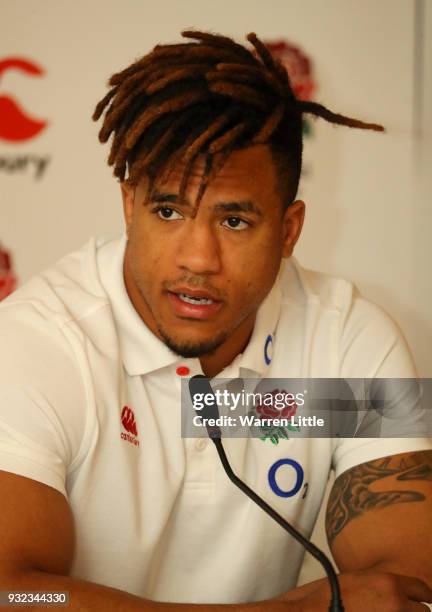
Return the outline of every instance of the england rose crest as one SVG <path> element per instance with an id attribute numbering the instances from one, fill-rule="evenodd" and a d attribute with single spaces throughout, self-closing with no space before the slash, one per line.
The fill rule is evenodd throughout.
<path id="1" fill-rule="evenodd" d="M 290 80 L 291 86 L 296 97 L 301 100 L 311 100 L 316 89 L 316 84 L 313 75 L 313 69 L 311 61 L 299 47 L 284 40 L 276 40 L 278 41 L 266 42 L 266 46 L 272 55 L 280 61 L 287 70 Z M 303 123 L 304 136 L 311 134 L 311 126 L 308 120 L 304 118 Z"/>
<path id="2" fill-rule="evenodd" d="M 289 439 L 288 431 L 293 431 L 298 432 L 299 428 L 289 423 L 286 425 L 280 425 L 280 419 L 288 420 L 296 414 L 298 407 L 291 394 L 286 391 L 276 389 L 265 394 L 265 399 L 259 405 L 255 406 L 255 413 L 257 417 L 263 419 L 260 428 L 262 434 L 259 438 L 264 441 L 268 439 L 274 444 L 278 444 L 280 439 Z"/>
<path id="3" fill-rule="evenodd" d="M 13 292 L 17 284 L 17 280 L 12 268 L 12 260 L 9 252 L 2 247 L 0 242 L 0 301 L 8 296 L 9 294 Z"/>

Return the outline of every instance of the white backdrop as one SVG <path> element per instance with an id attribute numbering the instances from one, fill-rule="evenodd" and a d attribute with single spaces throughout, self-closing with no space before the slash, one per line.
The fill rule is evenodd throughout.
<path id="1" fill-rule="evenodd" d="M 401 326 L 411 346 L 421 376 L 432 376 L 431 339 L 432 292 L 430 278 L 431 185 L 427 173 L 431 157 L 431 135 L 419 132 L 429 119 L 426 101 L 432 101 L 430 77 L 425 86 L 422 120 L 414 125 L 415 65 L 415 0 L 287 0 L 197 0 L 153 2 L 133 0 L 0 0 L 0 60 L 14 56 L 29 58 L 45 69 L 45 75 L 36 78 L 11 70 L 0 76 L 0 95 L 13 95 L 31 116 L 49 121 L 39 136 L 25 143 L 0 142 L 0 241 L 11 250 L 21 282 L 95 234 L 116 231 L 122 228 L 120 192 L 105 163 L 108 151 L 97 142 L 97 127 L 90 119 L 95 103 L 105 94 L 107 78 L 159 42 L 177 42 L 182 29 L 192 27 L 224 33 L 244 42 L 244 35 L 253 30 L 266 41 L 282 38 L 300 46 L 313 62 L 318 89 L 314 98 L 341 113 L 385 124 L 386 135 L 330 126 L 323 121 L 314 122 L 314 135 L 306 141 L 305 160 L 308 171 L 301 184 L 301 195 L 307 202 L 307 219 L 296 255 L 304 265 L 354 280 L 365 295 L 384 307 Z M 425 54 L 422 70 L 431 69 L 431 3 L 426 3 Z M 414 172 L 414 163 L 421 149 L 424 173 Z M 43 176 L 35 178 L 37 160 L 46 160 Z M 22 167 L 13 169 L 19 158 Z"/>
<path id="2" fill-rule="evenodd" d="M 307 140 L 305 158 L 309 172 L 302 185 L 301 194 L 307 201 L 307 222 L 296 254 L 305 265 L 353 279 L 367 296 L 387 308 L 405 332 L 423 377 L 432 374 L 432 360 L 429 352 L 431 325 L 426 309 L 418 304 L 419 284 L 429 273 L 430 250 L 417 237 L 418 229 L 431 226 L 431 208 L 419 205 L 413 186 L 414 1 L 408 0 L 292 0 L 235 0 L 220 0 L 217 4 L 207 0 L 151 2 L 140 0 L 0 0 L 0 59 L 12 56 L 30 58 L 45 69 L 46 75 L 35 79 L 12 69 L 0 77 L 0 94 L 11 93 L 32 116 L 49 121 L 48 127 L 36 138 L 25 143 L 0 142 L 0 240 L 11 249 L 21 281 L 84 242 L 90 235 L 114 231 L 121 226 L 119 189 L 105 164 L 107 149 L 97 143 L 97 127 L 89 119 L 96 102 L 104 95 L 107 77 L 160 42 L 178 41 L 180 29 L 191 26 L 225 33 L 243 40 L 246 33 L 254 30 L 266 40 L 284 38 L 299 45 L 313 59 L 318 90 L 315 97 L 340 112 L 380 122 L 387 126 L 387 135 L 333 127 L 320 120 L 314 123 L 314 136 Z M 36 166 L 33 161 L 19 170 L 5 171 L 5 161 L 27 156 L 33 159 L 49 159 L 41 178 L 35 179 Z M 420 294 L 431 311 L 432 301 L 430 286 Z"/>

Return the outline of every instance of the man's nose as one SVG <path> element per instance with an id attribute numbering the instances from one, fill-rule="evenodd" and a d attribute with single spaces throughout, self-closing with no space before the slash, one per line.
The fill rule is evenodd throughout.
<path id="1" fill-rule="evenodd" d="M 214 274 L 220 272 L 221 260 L 220 246 L 214 230 L 209 223 L 196 219 L 188 219 L 184 225 L 184 230 L 179 237 L 176 252 L 176 263 L 178 267 L 185 269 L 196 274 Z"/>

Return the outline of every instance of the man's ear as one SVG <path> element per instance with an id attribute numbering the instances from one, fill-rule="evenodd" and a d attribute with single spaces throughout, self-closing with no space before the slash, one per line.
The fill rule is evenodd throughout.
<path id="1" fill-rule="evenodd" d="M 288 206 L 284 214 L 283 221 L 283 252 L 282 250 L 283 257 L 287 258 L 292 255 L 295 245 L 301 233 L 303 225 L 305 213 L 305 203 L 301 200 L 296 200 Z"/>
<path id="2" fill-rule="evenodd" d="M 126 233 L 129 234 L 129 228 L 132 222 L 133 212 L 134 208 L 135 192 L 135 186 L 127 181 L 123 181 L 121 184 L 121 189 L 123 205 L 123 210 L 125 223 Z"/>

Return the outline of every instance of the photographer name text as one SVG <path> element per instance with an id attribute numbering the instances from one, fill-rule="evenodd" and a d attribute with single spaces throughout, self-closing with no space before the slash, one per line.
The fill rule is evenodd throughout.
<path id="1" fill-rule="evenodd" d="M 243 427 L 260 427 L 265 426 L 286 427 L 290 426 L 295 427 L 324 427 L 324 418 L 319 418 L 315 415 L 308 416 L 298 415 L 292 416 L 288 418 L 262 418 L 251 415 L 240 415 L 237 417 L 224 415 L 217 418 L 205 418 L 200 415 L 193 416 L 193 426 L 223 427 L 237 427 L 239 423 Z"/>

